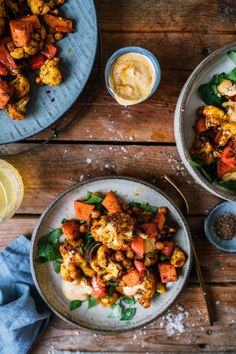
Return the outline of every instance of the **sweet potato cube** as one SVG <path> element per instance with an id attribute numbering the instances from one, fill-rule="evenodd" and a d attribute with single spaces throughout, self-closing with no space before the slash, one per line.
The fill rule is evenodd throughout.
<path id="1" fill-rule="evenodd" d="M 153 222 L 154 223 L 147 223 L 142 225 L 142 226 L 144 230 L 146 235 L 152 238 L 155 238 L 157 236 L 158 232 L 157 228 L 157 224 Z"/>
<path id="2" fill-rule="evenodd" d="M 161 253 L 166 256 L 169 257 L 170 257 L 173 251 L 174 247 L 174 242 L 171 240 L 167 240 L 169 241 L 165 241 L 163 242 L 164 246 L 161 250 Z"/>
<path id="3" fill-rule="evenodd" d="M 80 234 L 80 225 L 73 220 L 70 220 L 69 222 L 63 223 L 61 227 L 66 239 L 69 241 L 70 241 L 74 240 L 78 238 Z"/>
<path id="4" fill-rule="evenodd" d="M 11 86 L 6 82 L 2 81 L 1 83 L 0 81 L 0 109 L 1 109 L 5 108 L 13 93 L 13 90 Z"/>
<path id="5" fill-rule="evenodd" d="M 13 41 L 17 48 L 18 47 L 22 47 L 27 46 L 29 45 L 32 31 L 32 25 L 30 22 L 18 20 L 13 20 L 11 21 L 10 22 L 10 28 Z"/>
<path id="6" fill-rule="evenodd" d="M 141 283 L 143 278 L 141 273 L 136 269 L 130 269 L 127 274 L 122 277 L 122 279 L 125 283 L 127 286 L 132 287 L 137 285 Z"/>
<path id="7" fill-rule="evenodd" d="M 76 216 L 79 220 L 83 220 L 88 221 L 91 215 L 91 214 L 95 207 L 94 205 L 88 204 L 82 203 L 84 202 L 75 201 L 74 204 L 74 208 Z"/>
<path id="8" fill-rule="evenodd" d="M 114 192 L 110 191 L 111 192 L 108 192 L 102 203 L 102 204 L 109 212 L 113 213 L 117 213 L 122 211 L 121 208 L 120 204 Z"/>
<path id="9" fill-rule="evenodd" d="M 177 274 L 176 269 L 174 266 L 167 262 L 162 262 L 164 263 L 158 263 L 158 269 L 160 274 L 161 282 L 164 283 L 174 282 L 177 281 Z"/>

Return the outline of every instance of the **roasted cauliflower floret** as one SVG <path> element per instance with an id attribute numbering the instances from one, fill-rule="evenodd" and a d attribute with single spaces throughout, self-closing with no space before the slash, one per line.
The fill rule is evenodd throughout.
<path id="1" fill-rule="evenodd" d="M 9 103 L 7 106 L 7 112 L 8 116 L 15 120 L 21 120 L 25 118 L 26 114 L 26 107 L 30 99 L 29 95 L 28 95 L 18 100 L 20 101 Z"/>
<path id="2" fill-rule="evenodd" d="M 139 303 L 145 308 L 147 308 L 151 306 L 151 301 L 156 291 L 156 280 L 154 275 L 152 274 L 154 273 L 149 272 L 146 276 L 144 282 L 144 287 L 138 290 L 138 294 L 136 297 Z"/>
<path id="3" fill-rule="evenodd" d="M 223 103 L 222 105 L 227 111 L 227 115 L 226 113 L 227 119 L 231 122 L 236 122 L 236 102 L 234 101 L 229 100 L 229 101 Z"/>
<path id="4" fill-rule="evenodd" d="M 67 252 L 67 253 L 63 255 L 63 259 L 60 270 L 60 273 L 63 279 L 67 281 L 71 282 L 80 278 L 81 276 L 81 272 L 79 268 L 76 265 L 73 259 L 73 255 L 71 252 Z"/>
<path id="5" fill-rule="evenodd" d="M 186 258 L 184 253 L 180 248 L 176 247 L 174 250 L 170 260 L 170 262 L 174 267 L 178 268 L 183 266 L 185 262 Z"/>
<path id="6" fill-rule="evenodd" d="M 60 84 L 62 81 L 62 76 L 58 66 L 59 64 L 59 58 L 54 58 L 51 60 L 46 60 L 42 67 L 40 69 L 39 77 L 36 78 L 36 82 L 39 84 L 44 84 L 50 86 L 55 86 L 60 85 Z"/>
<path id="7" fill-rule="evenodd" d="M 95 276 L 96 274 L 96 273 L 89 265 L 83 256 L 78 252 L 77 251 L 74 255 L 73 259 L 75 263 L 83 272 L 86 276 L 91 277 Z"/>
<path id="8" fill-rule="evenodd" d="M 110 248 L 116 250 L 129 250 L 129 244 L 132 238 L 134 230 L 134 222 L 132 218 L 128 214 L 122 213 L 118 213 L 116 214 L 108 215 L 102 218 L 93 221 L 92 227 L 91 229 L 91 233 L 95 240 L 101 242 Z"/>
<path id="9" fill-rule="evenodd" d="M 21 98 L 22 98 L 28 95 L 30 88 L 30 84 L 27 78 L 24 76 L 20 74 L 14 79 L 14 80 L 10 82 L 10 83 L 13 88 L 14 96 L 16 99 Z"/>
<path id="10" fill-rule="evenodd" d="M 230 132 L 228 133 L 232 136 L 236 135 L 236 122 L 229 122 L 231 123 L 226 123 L 221 125 L 221 127 L 222 131 L 226 132 Z"/>
<path id="11" fill-rule="evenodd" d="M 217 86 L 217 89 L 220 94 L 220 95 L 225 96 L 231 97 L 236 95 L 236 84 L 232 82 L 233 81 L 227 79 L 223 79 L 221 83 Z"/>
<path id="12" fill-rule="evenodd" d="M 41 0 L 27 0 L 27 3 L 32 13 L 36 15 L 43 15 L 50 11 L 50 6 L 45 2 L 47 1 Z"/>
<path id="13" fill-rule="evenodd" d="M 206 105 L 200 110 L 199 114 L 200 112 L 205 118 L 206 116 L 206 128 L 208 129 L 215 126 L 219 126 L 224 120 L 226 120 L 225 112 L 221 109 L 215 106 L 211 105 Z"/>
<path id="14" fill-rule="evenodd" d="M 98 303 L 102 305 L 104 307 L 110 307 L 114 305 L 117 301 L 119 297 L 117 292 L 115 292 L 111 295 L 113 296 L 104 296 L 97 299 Z"/>
<path id="15" fill-rule="evenodd" d="M 199 141 L 195 141 L 194 147 L 191 150 L 191 156 L 200 159 L 204 164 L 209 165 L 213 163 L 214 163 L 214 151 L 213 147 L 211 143 L 207 141 L 206 143 L 200 143 Z"/>

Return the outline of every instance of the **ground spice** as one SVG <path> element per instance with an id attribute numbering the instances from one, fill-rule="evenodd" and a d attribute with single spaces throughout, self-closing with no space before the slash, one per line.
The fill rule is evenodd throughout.
<path id="1" fill-rule="evenodd" d="M 225 213 L 217 217 L 217 218 L 214 224 L 214 228 L 217 235 L 221 238 L 226 240 L 230 240 L 234 237 L 236 236 L 236 215 L 234 215 L 230 213 Z"/>

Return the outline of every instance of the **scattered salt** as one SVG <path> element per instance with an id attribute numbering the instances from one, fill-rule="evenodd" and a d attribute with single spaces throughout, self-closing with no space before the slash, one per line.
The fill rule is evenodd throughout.
<path id="1" fill-rule="evenodd" d="M 91 158 L 87 158 L 86 161 L 87 164 L 91 164 L 92 160 Z"/>
<path id="2" fill-rule="evenodd" d="M 177 333 L 181 334 L 185 332 L 185 327 L 183 322 L 189 315 L 188 311 L 187 311 L 181 306 L 177 305 L 176 307 L 177 313 L 171 313 L 170 311 L 165 315 L 161 318 L 162 320 L 160 324 L 160 328 L 161 328 L 165 327 L 166 333 L 168 337 L 170 337 Z"/>

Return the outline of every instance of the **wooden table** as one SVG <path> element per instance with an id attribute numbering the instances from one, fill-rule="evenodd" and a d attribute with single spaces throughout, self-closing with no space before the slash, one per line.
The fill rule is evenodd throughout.
<path id="1" fill-rule="evenodd" d="M 100 83 L 92 103 L 88 105 L 86 112 L 73 126 L 56 141 L 51 143 L 34 153 L 18 156 L 9 160 L 19 171 L 23 178 L 25 186 L 25 198 L 19 211 L 12 220 L 2 225 L 0 231 L 0 247 L 3 248 L 20 234 L 30 235 L 39 216 L 47 205 L 62 191 L 79 181 L 100 175 L 124 175 L 137 177 L 150 182 L 164 190 L 182 208 L 182 201 L 175 191 L 162 178 L 164 173 L 173 178 L 189 200 L 191 217 L 189 221 L 204 275 L 217 319 L 213 327 L 208 327 L 205 307 L 194 269 L 188 284 L 172 309 L 168 317 L 161 318 L 145 328 L 130 333 L 104 335 L 91 332 L 71 326 L 54 316 L 49 326 L 38 342 L 33 352 L 37 354 L 84 351 L 103 352 L 161 352 L 206 351 L 215 353 L 226 351 L 236 352 L 236 261 L 234 255 L 224 254 L 213 248 L 206 240 L 203 229 L 203 220 L 209 209 L 219 202 L 217 198 L 208 193 L 193 181 L 181 163 L 176 149 L 173 131 L 173 118 L 175 106 L 180 90 L 190 73 L 208 52 L 235 40 L 236 28 L 236 5 L 234 0 L 168 0 L 121 0 L 117 1 L 97 0 L 97 9 L 102 31 L 103 49 L 103 58 Z M 140 45 L 152 51 L 159 59 L 162 70 L 162 78 L 161 83 L 155 95 L 142 104 L 127 108 L 119 106 L 109 95 L 104 86 L 103 74 L 106 61 L 115 50 L 126 45 Z M 168 319 L 176 321 L 176 314 L 181 322 L 169 337 Z M 45 138 L 44 133 L 31 140 L 32 145 Z M 75 112 L 84 103 L 81 99 L 71 112 Z M 93 76 L 98 72 L 95 66 Z"/>

